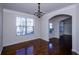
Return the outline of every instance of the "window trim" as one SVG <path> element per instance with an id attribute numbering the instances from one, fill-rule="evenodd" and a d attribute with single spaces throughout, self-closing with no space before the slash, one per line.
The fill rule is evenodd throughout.
<path id="1" fill-rule="evenodd" d="M 33 19 L 33 26 L 27 26 L 27 19 L 29 18 L 24 17 L 16 16 L 16 19 L 17 21 L 17 17 L 24 18 L 25 18 L 25 21 L 26 25 L 22 26 L 21 25 L 19 26 L 16 25 L 16 36 L 24 36 L 32 34 L 34 34 L 34 19 L 32 18 L 29 19 Z M 25 29 L 25 34 L 23 35 L 24 34 L 17 35 L 17 27 L 24 27 Z M 33 29 L 33 31 L 31 33 L 27 33 L 27 27 L 32 27 Z M 16 22 L 16 23 L 17 23 L 18 22 Z"/>

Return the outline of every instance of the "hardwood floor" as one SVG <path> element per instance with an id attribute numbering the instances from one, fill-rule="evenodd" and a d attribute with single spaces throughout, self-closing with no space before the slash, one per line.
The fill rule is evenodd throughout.
<path id="1" fill-rule="evenodd" d="M 64 55 L 72 55 L 72 39 L 71 35 L 63 35 L 59 37 L 61 38 L 60 39 L 56 38 L 53 38 L 49 39 L 50 41 L 54 46 L 54 50 L 51 50 L 55 52 L 55 53 L 52 52 L 51 54 Z M 50 52 L 51 52 L 51 51 L 50 50 Z"/>
<path id="2" fill-rule="evenodd" d="M 43 54 L 47 54 L 48 48 L 47 50 L 48 46 L 48 42 L 45 41 L 41 39 L 37 39 L 29 41 L 16 44 L 4 47 L 2 53 L 2 55 L 16 55 L 17 50 L 25 48 L 26 52 L 25 50 L 26 53 L 23 53 L 27 55 L 27 51 L 28 52 L 27 50 L 30 48 L 28 47 L 33 47 L 33 53 L 32 54 L 37 55 L 41 54 L 39 55 Z"/>
<path id="3" fill-rule="evenodd" d="M 53 38 L 49 40 L 51 41 L 48 42 L 43 40 L 39 38 L 40 39 L 37 39 L 29 41 L 16 44 L 4 47 L 2 53 L 2 55 L 31 55 L 29 54 L 36 55 L 72 55 L 72 53 L 71 49 L 67 49 L 63 47 L 60 43 L 60 40 L 57 38 Z M 52 44 L 52 48 L 49 48 L 49 44 L 51 43 Z M 76 54 L 76 53 L 73 52 L 73 54 L 77 55 Z M 66 46 L 65 45 L 65 47 L 66 47 Z M 24 51 L 24 52 L 23 53 L 23 51 Z M 29 52 L 28 53 L 28 51 L 29 51 Z"/>

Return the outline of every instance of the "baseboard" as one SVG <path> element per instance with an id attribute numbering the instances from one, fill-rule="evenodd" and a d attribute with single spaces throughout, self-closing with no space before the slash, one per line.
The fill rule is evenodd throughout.
<path id="1" fill-rule="evenodd" d="M 0 54 L 1 56 L 1 52 L 0 50 Z"/>
<path id="2" fill-rule="evenodd" d="M 8 44 L 3 44 L 3 47 L 13 45 L 21 43 L 30 41 L 38 39 L 42 39 L 43 41 L 43 39 L 38 37 L 38 38 L 31 39 L 23 41 L 20 41 Z"/>
<path id="3" fill-rule="evenodd" d="M 2 52 L 3 47 L 0 52 L 0 56 Z"/>
<path id="4" fill-rule="evenodd" d="M 78 51 L 74 49 L 71 50 L 79 55 L 79 51 Z"/>

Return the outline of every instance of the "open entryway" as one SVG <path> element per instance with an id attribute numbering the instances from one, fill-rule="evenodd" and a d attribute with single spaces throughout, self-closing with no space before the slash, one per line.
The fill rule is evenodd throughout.
<path id="1" fill-rule="evenodd" d="M 53 17 L 49 20 L 49 41 L 52 45 L 52 48 L 50 50 L 52 55 L 53 54 L 72 54 L 72 16 L 64 14 L 59 14 L 61 15 L 57 15 Z"/>

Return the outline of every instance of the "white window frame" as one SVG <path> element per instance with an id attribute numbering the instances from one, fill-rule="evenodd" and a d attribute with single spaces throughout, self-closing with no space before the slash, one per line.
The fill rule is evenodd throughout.
<path id="1" fill-rule="evenodd" d="M 16 17 L 16 34 L 17 36 L 23 36 L 28 34 L 33 34 L 34 33 L 34 19 L 33 19 L 33 26 L 27 26 L 27 19 L 32 19 L 32 18 L 25 18 L 25 17 L 20 17 L 18 16 Z M 20 22 L 20 26 L 17 26 L 17 18 L 20 18 L 21 21 L 21 18 L 24 18 L 25 19 L 25 25 L 22 26 Z M 19 35 L 18 35 L 17 29 L 19 27 L 20 28 L 21 27 L 25 28 L 25 34 L 23 34 L 23 32 L 21 33 L 20 31 Z M 30 32 L 29 33 L 27 32 L 28 27 L 32 27 L 33 28 L 33 31 L 32 32 Z M 22 31 L 23 31 L 23 30 Z"/>

